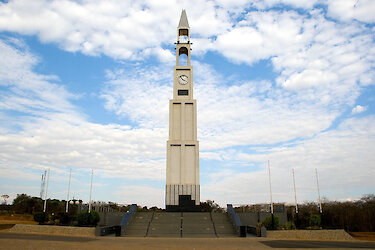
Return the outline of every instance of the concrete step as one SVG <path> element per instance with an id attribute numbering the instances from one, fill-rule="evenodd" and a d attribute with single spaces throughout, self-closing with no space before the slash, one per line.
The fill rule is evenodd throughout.
<path id="1" fill-rule="evenodd" d="M 182 237 L 185 238 L 215 238 L 216 236 L 214 228 L 211 220 L 210 213 L 206 212 L 199 212 L 189 213 L 185 212 L 184 214 L 183 212 L 182 231 Z"/>
<path id="2" fill-rule="evenodd" d="M 234 229 L 232 224 L 229 219 L 228 215 L 225 213 L 213 213 L 211 214 L 215 229 L 218 237 L 237 237 L 237 235 Z"/>
<path id="3" fill-rule="evenodd" d="M 147 236 L 152 237 L 180 237 L 181 233 L 180 231 L 181 225 L 181 213 L 175 213 L 167 212 L 169 213 L 163 212 L 159 212 L 161 213 L 155 213 L 149 227 Z"/>
<path id="4" fill-rule="evenodd" d="M 145 212 L 137 213 L 134 218 L 128 226 L 124 236 L 133 237 L 168 237 L 177 238 L 181 237 L 186 238 L 201 238 L 230 237 L 237 237 L 227 215 L 228 214 L 216 213 L 211 214 L 206 212 L 191 212 L 193 213 L 186 212 L 182 213 L 178 212 L 154 212 L 154 214 Z"/>
<path id="5" fill-rule="evenodd" d="M 148 227 L 150 223 L 152 216 L 153 212 L 137 212 L 134 217 L 132 221 L 127 225 L 125 232 L 125 236 L 132 237 L 145 237 L 147 232 Z"/>

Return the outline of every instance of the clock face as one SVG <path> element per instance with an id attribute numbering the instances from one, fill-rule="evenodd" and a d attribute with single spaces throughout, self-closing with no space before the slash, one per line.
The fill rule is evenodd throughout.
<path id="1" fill-rule="evenodd" d="M 178 81 L 181 85 L 184 85 L 188 83 L 188 76 L 184 75 L 180 75 L 182 76 L 179 76 Z"/>

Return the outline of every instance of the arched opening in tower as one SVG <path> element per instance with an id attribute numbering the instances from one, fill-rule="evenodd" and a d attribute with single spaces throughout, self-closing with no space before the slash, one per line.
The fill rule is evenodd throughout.
<path id="1" fill-rule="evenodd" d="M 188 29 L 180 29 L 179 32 L 179 36 L 178 41 L 181 43 L 187 43 L 188 41 Z"/>
<path id="2" fill-rule="evenodd" d="M 179 64 L 177 65 L 182 66 L 187 66 L 188 64 L 188 49 L 185 47 L 181 47 L 179 50 L 179 61 L 178 59 Z"/>

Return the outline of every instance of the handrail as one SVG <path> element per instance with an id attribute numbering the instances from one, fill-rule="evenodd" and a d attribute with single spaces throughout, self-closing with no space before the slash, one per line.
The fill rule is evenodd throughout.
<path id="1" fill-rule="evenodd" d="M 235 212 L 233 208 L 233 205 L 231 204 L 227 204 L 227 211 L 230 216 L 231 219 L 233 224 L 237 227 L 242 226 L 242 224 L 239 217 Z"/>
<path id="2" fill-rule="evenodd" d="M 243 226 L 239 217 L 235 212 L 232 204 L 227 204 L 227 211 L 230 219 L 237 233 L 240 237 L 246 237 L 246 226 Z"/>
<path id="3" fill-rule="evenodd" d="M 100 226 L 96 227 L 95 231 L 95 235 L 98 236 L 103 236 L 111 234 L 115 234 L 117 236 L 123 236 L 125 232 L 126 226 L 130 223 L 134 216 L 137 210 L 137 206 L 136 204 L 132 204 L 129 211 L 123 215 L 120 225 L 112 225 Z M 103 217 L 106 218 L 106 216 Z"/>
<path id="4" fill-rule="evenodd" d="M 129 210 L 123 217 L 120 225 L 121 227 L 121 236 L 123 236 L 125 234 L 126 226 L 130 223 L 134 216 L 137 210 L 137 206 L 136 204 L 132 204 Z"/>

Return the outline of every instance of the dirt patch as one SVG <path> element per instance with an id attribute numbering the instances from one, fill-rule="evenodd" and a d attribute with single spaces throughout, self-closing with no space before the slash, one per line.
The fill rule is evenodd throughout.
<path id="1" fill-rule="evenodd" d="M 354 238 L 358 240 L 375 241 L 375 232 L 350 232 L 350 235 Z"/>
<path id="2" fill-rule="evenodd" d="M 0 224 L 29 224 L 34 225 L 38 224 L 38 223 L 34 221 L 33 216 L 28 214 L 12 214 L 10 215 L 1 215 L 0 218 Z"/>
<path id="3" fill-rule="evenodd" d="M 39 234 L 56 235 L 75 236 L 94 237 L 95 235 L 95 228 L 93 227 L 75 227 L 65 226 L 43 225 L 31 225 L 21 224 L 17 224 L 15 225 L 9 229 L 1 230 L 4 232 L 16 233 L 20 233 L 25 234 L 23 233 Z"/>
<path id="4" fill-rule="evenodd" d="M 0 225 L 5 224 L 22 224 L 37 225 L 38 223 L 34 221 L 30 221 L 14 220 L 0 220 Z"/>
<path id="5" fill-rule="evenodd" d="M 278 239 L 284 240 L 286 239 L 290 239 L 313 240 L 353 240 L 353 237 L 346 232 L 342 229 L 337 229 L 339 230 L 283 230 L 267 231 L 267 238 Z"/>

